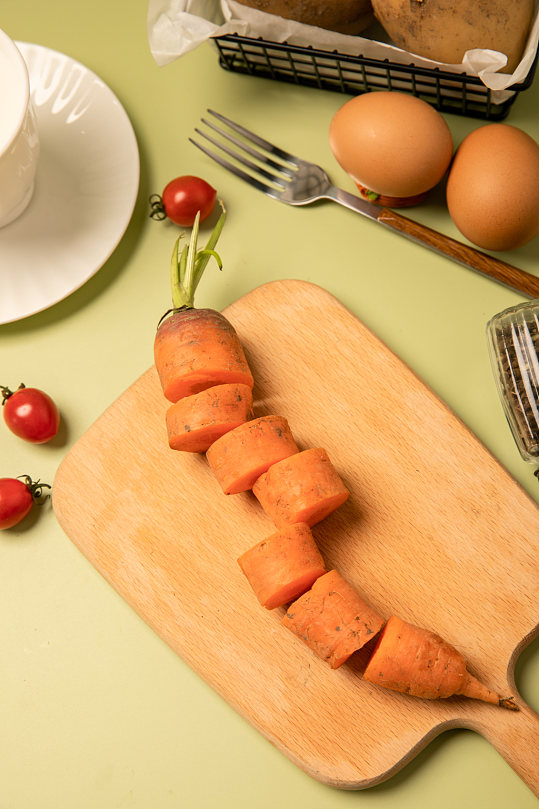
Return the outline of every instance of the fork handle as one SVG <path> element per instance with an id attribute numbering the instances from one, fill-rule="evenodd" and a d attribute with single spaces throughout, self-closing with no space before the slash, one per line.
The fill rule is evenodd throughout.
<path id="1" fill-rule="evenodd" d="M 466 267 L 476 270 L 489 277 L 493 278 L 499 282 L 532 298 L 539 298 L 539 278 L 478 250 L 440 233 L 424 225 L 386 208 L 382 208 L 377 218 L 379 222 L 389 228 L 402 234 L 411 239 L 455 260 Z"/>

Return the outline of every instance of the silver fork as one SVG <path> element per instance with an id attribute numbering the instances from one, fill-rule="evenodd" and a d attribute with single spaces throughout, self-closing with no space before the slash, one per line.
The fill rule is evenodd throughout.
<path id="1" fill-rule="evenodd" d="M 203 139 L 202 143 L 190 137 L 190 142 L 223 167 L 268 196 L 290 205 L 306 205 L 324 199 L 329 199 L 357 212 L 414 241 L 454 260 L 532 298 L 539 298 L 539 278 L 479 250 L 442 234 L 388 208 L 382 207 L 334 186 L 325 171 L 320 166 L 302 159 L 275 145 L 215 111 L 207 109 L 212 120 L 201 118 L 206 130 L 195 128 L 195 132 Z"/>

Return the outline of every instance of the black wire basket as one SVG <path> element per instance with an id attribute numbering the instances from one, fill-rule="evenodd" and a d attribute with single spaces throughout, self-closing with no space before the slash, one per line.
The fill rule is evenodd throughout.
<path id="1" fill-rule="evenodd" d="M 218 48 L 220 65 L 229 71 L 342 93 L 353 96 L 376 90 L 396 90 L 410 93 L 425 100 L 439 111 L 490 120 L 501 120 L 507 116 L 519 93 L 532 85 L 537 61 L 537 55 L 525 80 L 508 88 L 512 94 L 500 103 L 493 100 L 492 93 L 478 77 L 432 68 L 343 54 L 336 51 L 329 51 L 231 34 L 212 38 Z"/>

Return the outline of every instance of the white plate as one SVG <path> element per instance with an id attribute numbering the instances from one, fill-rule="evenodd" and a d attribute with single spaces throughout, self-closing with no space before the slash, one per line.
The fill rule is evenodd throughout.
<path id="1" fill-rule="evenodd" d="M 127 114 L 115 95 L 98 76 L 66 55 L 39 45 L 17 42 L 28 67 L 33 100 L 36 109 L 41 145 L 41 153 L 33 199 L 24 213 L 12 223 L 0 229 L 0 324 L 12 322 L 45 309 L 63 299 L 80 287 L 101 268 L 117 246 L 131 219 L 138 191 L 140 174 L 139 154 L 135 135 Z"/>

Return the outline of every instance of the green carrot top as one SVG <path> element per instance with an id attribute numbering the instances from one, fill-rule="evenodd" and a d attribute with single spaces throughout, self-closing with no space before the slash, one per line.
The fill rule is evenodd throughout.
<path id="1" fill-rule="evenodd" d="M 223 269 L 220 257 L 215 251 L 215 247 L 222 231 L 226 217 L 226 210 L 221 200 L 219 200 L 222 212 L 204 248 L 198 249 L 197 244 L 199 231 L 200 213 L 197 213 L 192 229 L 191 238 L 188 244 L 184 246 L 180 254 L 179 246 L 184 234 L 180 234 L 175 243 L 172 255 L 170 272 L 171 282 L 172 301 L 174 309 L 179 309 L 183 307 L 194 308 L 194 299 L 196 290 L 209 260 L 212 256 L 216 259 L 219 269 Z"/>

